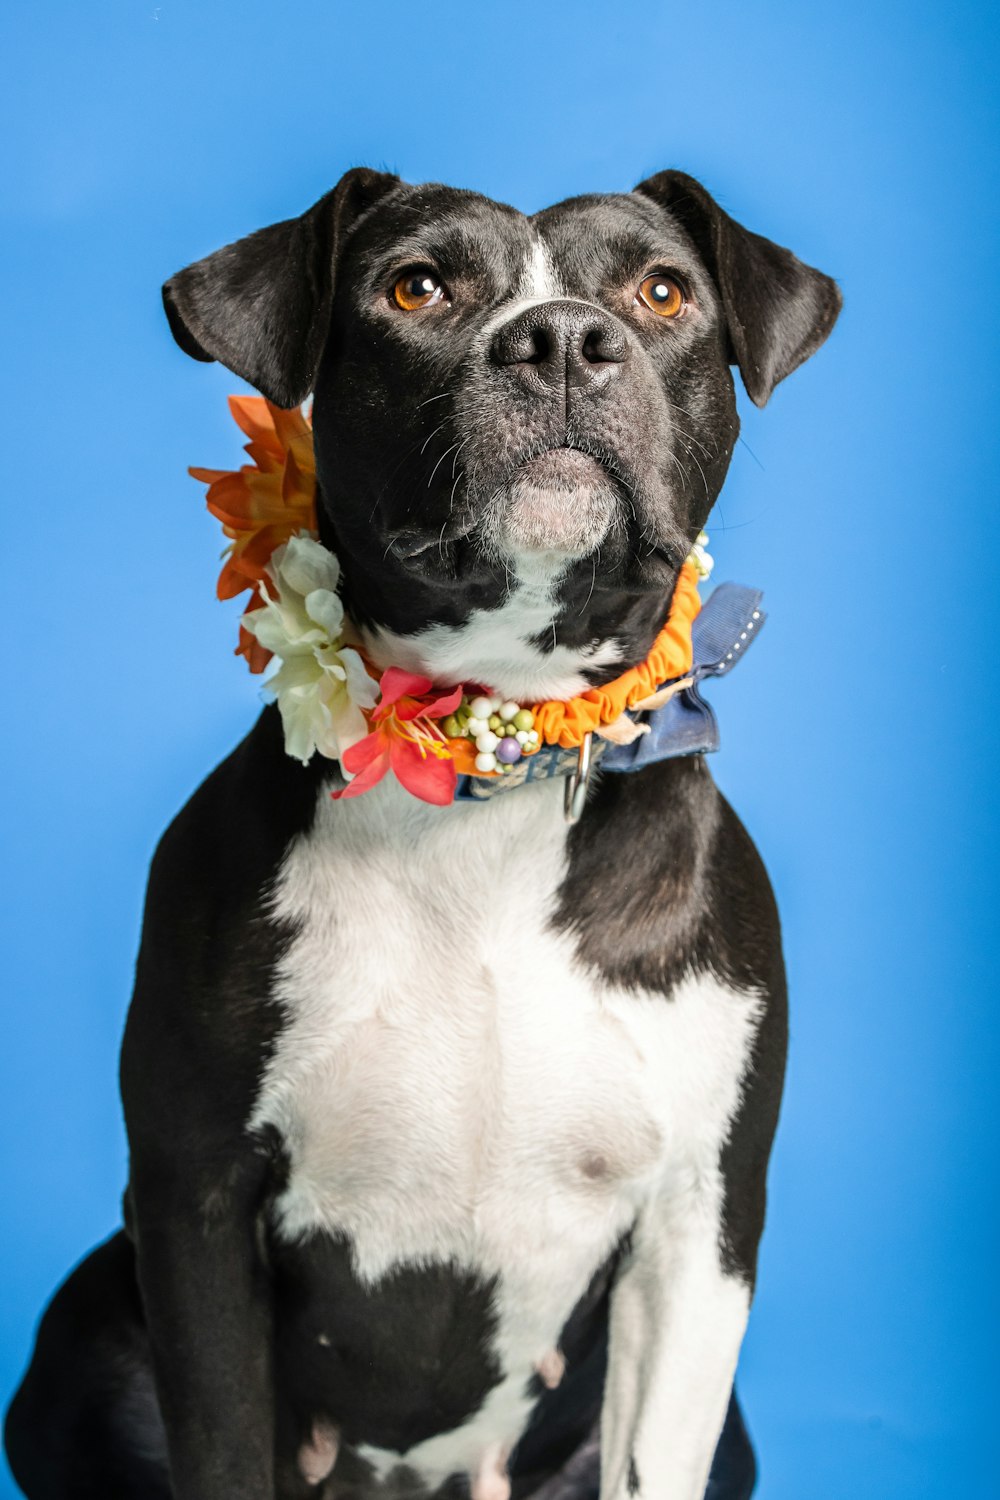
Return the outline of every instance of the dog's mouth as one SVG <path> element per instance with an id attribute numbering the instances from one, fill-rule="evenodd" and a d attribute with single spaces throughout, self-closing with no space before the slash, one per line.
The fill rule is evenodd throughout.
<path id="1" fill-rule="evenodd" d="M 475 489 L 452 497 L 448 515 L 439 529 L 407 528 L 397 532 L 390 545 L 394 554 L 405 566 L 421 568 L 436 559 L 445 573 L 454 572 L 457 545 L 468 540 L 482 561 L 499 565 L 536 558 L 559 564 L 585 558 L 599 549 L 612 531 L 623 544 L 630 529 L 628 518 L 636 519 L 638 483 L 613 452 L 573 436 L 561 444 L 534 449 L 519 457 L 508 470 Z M 646 557 L 663 550 L 663 561 L 674 566 L 673 548 L 660 549 L 647 543 L 640 548 Z M 466 574 L 471 558 L 457 572 Z"/>
<path id="2" fill-rule="evenodd" d="M 597 548 L 613 524 L 621 503 L 620 486 L 599 458 L 576 447 L 559 446 L 525 460 L 508 482 L 493 529 L 501 550 L 510 555 L 554 554 L 567 559 L 585 556 Z"/>

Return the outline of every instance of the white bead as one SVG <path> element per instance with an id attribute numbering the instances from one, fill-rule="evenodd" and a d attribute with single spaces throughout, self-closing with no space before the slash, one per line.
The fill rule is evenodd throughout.
<path id="1" fill-rule="evenodd" d="M 497 735 L 487 728 L 485 731 L 477 735 L 475 743 L 478 751 L 485 753 L 490 753 L 494 752 L 499 744 L 499 739 Z"/>
<path id="2" fill-rule="evenodd" d="M 487 720 L 493 711 L 491 701 L 488 697 L 482 696 L 478 696 L 471 701 L 470 708 L 472 716 L 476 719 L 481 720 Z"/>
<path id="3" fill-rule="evenodd" d="M 483 717 L 478 717 L 472 716 L 466 720 L 466 730 L 469 735 L 473 737 L 477 736 L 488 728 L 488 720 Z"/>
<path id="4" fill-rule="evenodd" d="M 515 702 L 511 700 L 507 700 L 502 703 L 497 711 L 505 723 L 510 722 L 519 710 L 520 706 Z"/>
<path id="5" fill-rule="evenodd" d="M 480 753 L 476 755 L 475 764 L 477 770 L 481 772 L 489 772 L 495 770 L 497 764 L 495 755 L 492 752 L 488 753 Z"/>
<path id="6" fill-rule="evenodd" d="M 539 740 L 539 732 L 535 730 L 531 730 L 527 732 L 528 742 L 532 744 L 537 744 Z"/>
<path id="7" fill-rule="evenodd" d="M 489 701 L 491 714 L 499 712 L 503 699 L 498 695 L 494 695 L 489 698 Z"/>
<path id="8" fill-rule="evenodd" d="M 760 611 L 758 610 L 753 612 L 753 619 L 756 620 L 760 618 Z"/>
<path id="9" fill-rule="evenodd" d="M 517 731 L 514 737 L 522 747 L 529 741 L 529 736 L 527 731 L 520 730 L 522 731 Z"/>

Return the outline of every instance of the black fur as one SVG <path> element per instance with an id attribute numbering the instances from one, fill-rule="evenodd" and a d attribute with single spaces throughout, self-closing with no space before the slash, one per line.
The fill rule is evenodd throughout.
<path id="1" fill-rule="evenodd" d="M 275 1361 L 276 1385 L 306 1434 L 310 1418 L 335 1412 L 344 1441 L 351 1445 L 369 1444 L 402 1452 L 437 1433 L 458 1426 L 476 1412 L 502 1375 L 489 1345 L 497 1323 L 493 1303 L 495 1285 L 455 1266 L 406 1267 L 395 1270 L 373 1287 L 362 1286 L 352 1268 L 350 1246 L 343 1240 L 317 1234 L 298 1244 L 272 1243 L 271 1264 L 275 1300 L 282 1309 Z"/>
<path id="2" fill-rule="evenodd" d="M 300 404 L 311 390 L 328 329 L 336 260 L 342 238 L 365 209 L 399 180 L 364 168 L 348 172 L 336 187 L 301 217 L 272 225 L 218 251 L 178 273 L 163 288 L 164 308 L 172 331 L 180 347 L 193 358 L 204 361 L 219 360 L 283 408 Z"/>

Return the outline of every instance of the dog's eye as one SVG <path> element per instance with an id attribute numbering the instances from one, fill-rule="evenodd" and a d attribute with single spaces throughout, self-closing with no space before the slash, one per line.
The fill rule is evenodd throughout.
<path id="1" fill-rule="evenodd" d="M 428 307 L 441 301 L 444 297 L 444 289 L 434 274 L 425 269 L 409 270 L 399 277 L 393 286 L 391 296 L 395 305 L 403 311 L 410 312 Z"/>
<path id="2" fill-rule="evenodd" d="M 644 278 L 638 289 L 638 299 L 648 308 L 659 316 L 673 319 L 683 312 L 686 306 L 686 297 L 680 285 L 672 278 L 661 273 L 656 273 Z"/>

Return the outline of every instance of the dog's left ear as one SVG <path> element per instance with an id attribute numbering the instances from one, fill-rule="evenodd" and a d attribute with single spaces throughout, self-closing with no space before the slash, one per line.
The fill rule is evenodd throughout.
<path id="1" fill-rule="evenodd" d="M 163 287 L 163 301 L 172 332 L 180 348 L 197 360 L 218 361 L 258 389 L 275 404 L 288 409 L 301 403 L 312 388 L 328 330 L 336 262 L 343 237 L 364 211 L 400 182 L 398 177 L 358 167 L 346 173 L 337 186 L 300 217 L 271 225 L 219 250 L 174 275 Z"/>
<path id="2" fill-rule="evenodd" d="M 746 390 L 756 405 L 763 407 L 777 384 L 819 348 L 832 328 L 842 305 L 841 293 L 832 278 L 798 260 L 793 253 L 748 230 L 727 215 L 695 178 L 670 169 L 645 180 L 634 189 L 665 207 L 690 235 L 719 291 L 727 323 L 732 361 L 738 365 Z"/>

